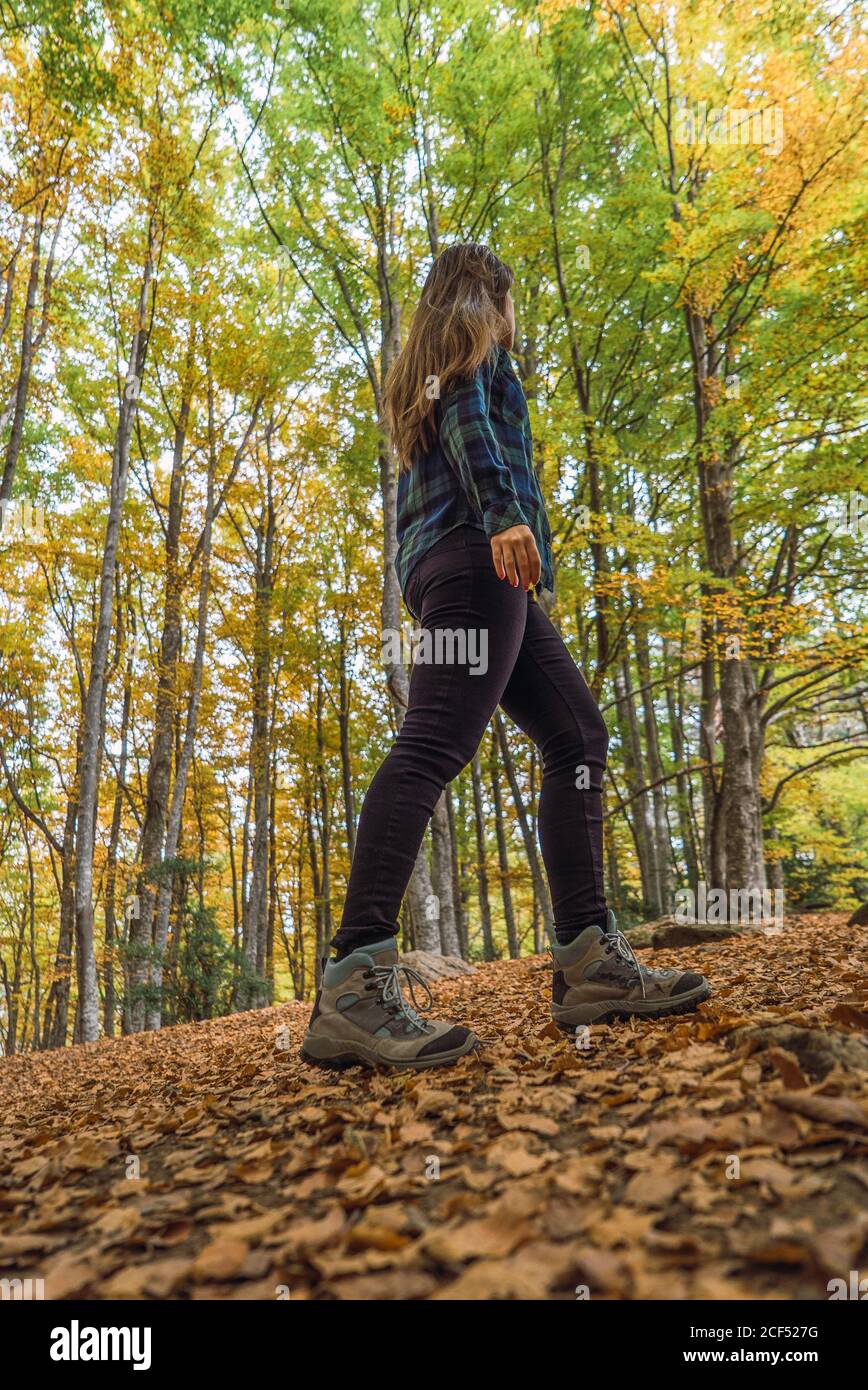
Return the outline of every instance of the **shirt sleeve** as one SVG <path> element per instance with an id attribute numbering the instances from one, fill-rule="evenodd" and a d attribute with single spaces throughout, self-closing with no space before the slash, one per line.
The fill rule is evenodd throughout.
<path id="1" fill-rule="evenodd" d="M 462 382 L 448 397 L 444 404 L 440 430 L 441 442 L 468 499 L 481 516 L 486 534 L 490 537 L 513 526 L 527 524 L 489 417 L 485 394 L 483 369 L 479 369 L 471 381 Z"/>

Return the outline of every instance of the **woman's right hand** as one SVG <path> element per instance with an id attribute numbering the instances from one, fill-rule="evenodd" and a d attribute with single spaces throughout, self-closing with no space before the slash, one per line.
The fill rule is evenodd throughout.
<path id="1" fill-rule="evenodd" d="M 496 534 L 490 538 L 495 571 L 501 580 L 505 578 L 516 588 L 521 581 L 522 588 L 527 591 L 538 583 L 541 575 L 541 560 L 533 533 L 527 525 L 516 525 Z"/>

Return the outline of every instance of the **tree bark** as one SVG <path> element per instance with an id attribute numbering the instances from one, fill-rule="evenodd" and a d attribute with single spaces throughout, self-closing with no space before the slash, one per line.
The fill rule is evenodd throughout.
<path id="1" fill-rule="evenodd" d="M 539 905 L 546 934 L 549 940 L 554 940 L 554 925 L 550 894 L 543 872 L 535 834 L 529 823 L 502 714 L 498 710 L 494 717 L 499 746 L 517 817 L 528 862 L 530 867 L 536 900 Z"/>
<path id="2" fill-rule="evenodd" d="M 763 753 L 756 708 L 756 685 L 752 666 L 736 642 L 732 653 L 725 650 L 720 667 L 720 704 L 724 757 L 721 806 L 713 808 L 723 820 L 722 846 L 726 864 L 720 865 L 720 844 L 713 826 L 710 858 L 713 870 L 722 874 L 725 891 L 763 892 L 766 886 L 759 784 Z M 715 578 L 728 584 L 737 576 L 739 566 L 733 531 L 732 500 L 733 475 L 741 453 L 733 441 L 723 444 L 709 437 L 709 422 L 719 391 L 725 348 L 716 335 L 713 323 L 687 304 L 684 311 L 692 362 L 695 442 L 702 521 L 707 563 Z M 740 634 L 716 631 L 715 636 L 725 646 Z"/>
<path id="3" fill-rule="evenodd" d="M 137 1033 L 147 1026 L 147 1015 L 160 1007 L 151 992 L 154 958 L 154 919 L 164 851 L 171 780 L 181 634 L 182 577 L 179 556 L 184 494 L 184 454 L 191 409 L 190 390 L 194 337 L 191 330 L 188 344 L 181 403 L 175 426 L 165 541 L 164 602 L 153 732 L 147 775 L 145 811 L 141 839 L 141 863 L 138 881 L 139 917 L 129 923 L 129 1014 L 131 1030 Z"/>
<path id="4" fill-rule="evenodd" d="M 503 813 L 503 808 L 499 772 L 498 747 L 496 733 L 492 732 L 489 753 L 489 771 L 492 793 L 500 879 L 509 954 L 512 959 L 518 958 L 520 950 L 511 889 L 509 860 Z"/>
<path id="5" fill-rule="evenodd" d="M 643 914 L 652 917 L 662 916 L 662 910 L 653 845 L 653 816 L 648 793 L 641 790 L 646 784 L 639 727 L 633 697 L 632 684 L 628 660 L 624 658 L 616 670 L 614 679 L 616 708 L 622 747 L 625 781 L 634 808 L 632 817 L 628 816 L 633 835 L 641 877 Z"/>
<path id="6" fill-rule="evenodd" d="M 452 874 L 453 902 L 456 929 L 459 945 L 459 954 L 466 959 L 467 949 L 467 927 L 465 909 L 465 891 L 463 885 L 462 865 L 460 861 L 457 831 L 457 820 L 451 783 L 446 789 L 445 794 L 450 833 L 450 851 Z M 461 786 L 459 781 L 459 798 Z"/>
<path id="7" fill-rule="evenodd" d="M 250 880 L 243 912 L 243 947 L 249 975 L 243 1007 L 259 1007 L 265 1002 L 264 973 L 267 933 L 268 887 L 268 833 L 271 753 L 270 686 L 272 660 L 270 631 L 273 587 L 274 512 L 270 500 L 260 521 L 256 542 L 253 655 L 252 718 L 250 750 L 251 799 L 253 826 L 253 841 L 250 853 Z"/>
<path id="8" fill-rule="evenodd" d="M 99 1004 L 94 943 L 93 879 L 96 817 L 101 748 L 101 718 L 112 621 L 114 585 L 120 527 L 129 474 L 130 444 L 148 342 L 146 315 L 152 281 L 155 240 L 153 219 L 149 225 L 147 254 L 140 284 L 136 323 L 128 363 L 127 385 L 122 392 L 113 454 L 109 506 L 101 568 L 97 619 L 85 702 L 76 843 L 76 877 L 75 890 L 76 932 L 79 966 L 79 1001 L 82 1041 L 95 1041 L 99 1035 Z"/>
<path id="9" fill-rule="evenodd" d="M 163 863 L 170 866 L 177 856 L 184 802 L 190 769 L 192 765 L 201 699 L 207 629 L 216 452 L 213 411 L 213 386 L 209 380 L 209 461 L 206 492 L 206 505 L 197 614 L 197 627 L 191 678 L 191 689 L 187 712 L 183 744 L 178 757 L 167 824 Z M 174 873 L 165 867 L 159 882 L 156 907 L 154 937 L 154 955 L 151 969 L 149 998 L 146 1025 L 149 1030 L 160 1029 L 162 1013 L 163 962 L 168 936 Z"/>
<path id="10" fill-rule="evenodd" d="M 483 947 L 483 960 L 490 961 L 495 958 L 486 856 L 484 808 L 483 803 L 483 785 L 479 753 L 477 749 L 471 764 L 474 807 L 477 879 Z"/>
<path id="11" fill-rule="evenodd" d="M 444 792 L 438 800 L 433 815 L 431 828 L 432 838 L 432 882 L 438 905 L 439 915 L 439 944 L 444 954 L 459 956 L 461 951 L 456 918 L 453 889 L 453 864 L 450 823 Z"/>
<path id="12" fill-rule="evenodd" d="M 652 785 L 651 798 L 654 831 L 653 840 L 653 854 L 661 916 L 673 910 L 673 880 L 671 854 L 671 837 L 668 819 L 663 765 L 652 691 L 650 687 L 651 677 L 651 664 L 647 628 L 640 621 L 635 630 L 637 670 L 641 692 L 646 753 L 649 778 Z"/>
<path id="13" fill-rule="evenodd" d="M 112 816 L 107 862 L 105 910 L 105 949 L 104 968 L 103 1028 L 106 1036 L 113 1036 L 115 1031 L 116 997 L 115 983 L 116 903 L 117 862 L 123 805 L 123 787 L 125 783 L 128 754 L 128 739 L 132 697 L 133 662 L 131 654 L 127 662 L 124 684 L 117 780 Z M 120 644 L 123 640 L 123 619 L 119 608 L 118 638 Z"/>

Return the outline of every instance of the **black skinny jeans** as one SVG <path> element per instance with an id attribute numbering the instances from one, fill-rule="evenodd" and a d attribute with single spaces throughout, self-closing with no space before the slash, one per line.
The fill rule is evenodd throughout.
<path id="1" fill-rule="evenodd" d="M 605 923 L 606 905 L 603 874 L 601 788 L 608 743 L 608 732 L 595 700 L 557 631 L 532 595 L 496 576 L 489 542 L 482 531 L 465 525 L 447 534 L 422 557 L 409 575 L 407 605 L 430 639 L 429 661 L 413 663 L 408 708 L 396 741 L 374 777 L 363 804 L 342 921 L 333 945 L 340 954 L 396 934 L 401 903 L 428 823 L 443 789 L 472 759 L 497 704 L 541 749 L 543 770 L 538 815 L 538 833 L 550 889 L 558 941 L 566 942 L 591 923 Z"/>

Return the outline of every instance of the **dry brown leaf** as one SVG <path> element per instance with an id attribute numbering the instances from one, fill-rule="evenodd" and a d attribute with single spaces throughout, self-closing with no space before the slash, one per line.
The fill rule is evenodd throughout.
<path id="1" fill-rule="evenodd" d="M 230 1279 L 241 1268 L 249 1252 L 249 1247 L 246 1241 L 228 1236 L 222 1235 L 207 1244 L 197 1256 L 192 1266 L 191 1273 L 193 1278 L 198 1281 Z"/>
<path id="2" fill-rule="evenodd" d="M 139 1299 L 148 1296 L 158 1299 L 168 1298 L 176 1291 L 190 1273 L 191 1261 L 181 1258 L 168 1258 L 145 1264 L 129 1266 L 120 1270 L 107 1281 L 102 1291 L 107 1298 L 127 1299 Z"/>
<path id="3" fill-rule="evenodd" d="M 482 1218 L 476 1221 L 470 1221 L 459 1227 L 431 1232 L 423 1240 L 424 1249 L 434 1258 L 445 1263 L 455 1263 L 479 1257 L 498 1258 L 512 1253 L 531 1233 L 531 1228 L 527 1225 L 497 1218 Z"/>
<path id="4" fill-rule="evenodd" d="M 868 1128 L 868 1105 L 845 1097 L 835 1097 L 783 1092 L 772 1096 L 774 1104 L 813 1120 L 821 1121 L 833 1125 L 853 1126 L 864 1129 Z"/>

